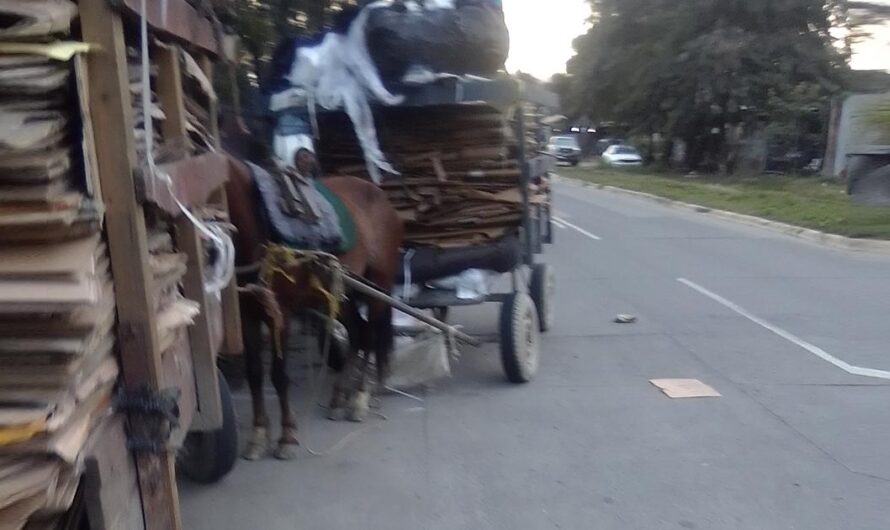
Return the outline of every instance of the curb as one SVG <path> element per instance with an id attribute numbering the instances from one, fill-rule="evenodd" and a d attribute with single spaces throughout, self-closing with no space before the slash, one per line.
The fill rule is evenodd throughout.
<path id="1" fill-rule="evenodd" d="M 586 187 L 591 187 L 609 192 L 643 199 L 674 208 L 682 209 L 750 226 L 759 227 L 834 249 L 875 252 L 890 254 L 890 240 L 875 240 L 847 237 L 753 216 L 674 200 L 648 193 L 630 190 L 613 186 L 588 183 L 579 179 L 560 177 L 565 180 L 575 181 Z"/>

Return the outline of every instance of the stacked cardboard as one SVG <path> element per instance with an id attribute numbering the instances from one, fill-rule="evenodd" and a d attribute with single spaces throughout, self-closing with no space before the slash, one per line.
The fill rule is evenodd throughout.
<path id="1" fill-rule="evenodd" d="M 387 179 L 382 186 L 406 223 L 408 246 L 459 247 L 493 242 L 518 229 L 522 222 L 521 171 L 515 155 L 516 141 L 506 115 L 486 105 L 461 105 L 424 108 L 421 112 L 413 108 L 384 108 L 376 117 L 377 129 L 383 151 L 402 176 Z M 350 126 L 342 114 L 330 114 L 321 116 L 320 158 L 326 174 L 367 175 L 361 153 Z"/>
<path id="2" fill-rule="evenodd" d="M 188 136 L 191 143 L 193 154 L 201 154 L 215 150 L 211 120 L 216 96 L 212 81 L 192 56 L 183 50 L 180 57 L 184 81 L 184 95 Z"/>
<path id="3" fill-rule="evenodd" d="M 7 530 L 53 528 L 74 501 L 81 474 L 82 457 L 92 431 L 110 412 L 112 393 L 119 367 L 113 354 L 115 310 L 107 251 L 99 233 L 101 212 L 90 177 L 89 155 L 80 147 L 89 139 L 78 100 L 79 58 L 58 60 L 59 39 L 68 29 L 77 7 L 66 0 L 34 0 L 27 2 L 0 1 L 0 14 L 4 19 L 0 51 L 17 51 L 0 55 L 0 528 Z M 28 39 L 17 50 L 9 39 Z"/>
<path id="4" fill-rule="evenodd" d="M 83 180 L 82 164 L 78 164 L 73 148 L 77 139 L 72 133 L 80 117 L 68 112 L 72 98 L 72 62 L 58 61 L 39 54 L 0 54 L 0 242 L 46 240 L 56 240 L 86 235 L 97 229 L 99 214 L 95 205 L 83 192 L 88 186 L 74 182 Z"/>
<path id="5" fill-rule="evenodd" d="M 153 155 L 157 158 L 163 156 L 163 122 L 167 119 L 159 103 L 157 93 L 152 89 L 156 85 L 156 81 L 159 70 L 156 64 L 150 61 L 149 70 L 150 81 L 145 86 L 142 81 L 143 73 L 140 50 L 134 48 L 127 48 L 128 66 L 128 75 L 133 113 L 133 121 L 137 155 L 138 159 L 144 159 L 146 150 L 146 119 L 142 101 L 142 93 L 143 89 L 151 90 L 149 114 L 152 121 Z"/>

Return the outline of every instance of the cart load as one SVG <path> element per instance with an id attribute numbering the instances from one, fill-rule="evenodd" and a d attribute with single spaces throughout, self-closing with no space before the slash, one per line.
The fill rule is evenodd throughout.
<path id="1" fill-rule="evenodd" d="M 280 69 L 270 108 L 279 117 L 275 140 L 276 154 L 282 160 L 291 160 L 299 148 L 315 149 L 326 175 L 362 175 L 381 186 L 406 226 L 398 297 L 415 308 L 432 309 L 443 320 L 450 306 L 495 302 L 501 305 L 501 353 L 508 379 L 515 382 L 528 382 L 537 371 L 539 334 L 552 324 L 553 273 L 548 266 L 534 261 L 549 233 L 548 160 L 537 157 L 537 134 L 528 130 L 524 83 L 501 72 L 509 47 L 500 2 L 489 0 L 446 1 L 375 2 L 360 9 L 352 19 L 314 44 L 285 43 L 273 61 Z M 496 292 L 499 276 L 510 272 L 512 280 L 509 292 Z"/>

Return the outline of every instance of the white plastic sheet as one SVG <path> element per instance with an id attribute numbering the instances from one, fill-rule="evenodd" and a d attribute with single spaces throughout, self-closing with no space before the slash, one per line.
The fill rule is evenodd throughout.
<path id="1" fill-rule="evenodd" d="M 372 61 L 365 42 L 365 25 L 371 10 L 392 5 L 388 0 L 383 0 L 371 4 L 364 8 L 345 34 L 329 33 L 318 46 L 298 48 L 295 62 L 288 78 L 292 85 L 304 88 L 312 93 L 317 104 L 328 110 L 344 109 L 351 119 L 358 139 L 364 153 L 369 173 L 375 182 L 382 182 L 382 172 L 397 174 L 380 149 L 370 104 L 370 98 L 390 106 L 402 103 L 403 98 L 389 92 L 385 87 Z M 275 140 L 283 147 L 305 142 L 305 140 Z M 279 157 L 289 161 L 293 153 L 278 153 Z"/>

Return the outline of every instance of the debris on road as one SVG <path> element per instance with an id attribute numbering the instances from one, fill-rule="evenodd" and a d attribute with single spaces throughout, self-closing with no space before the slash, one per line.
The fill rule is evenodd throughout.
<path id="1" fill-rule="evenodd" d="M 710 386 L 696 379 L 654 379 L 649 382 L 657 387 L 667 396 L 673 399 L 703 398 L 710 397 L 722 397 L 722 395 Z"/>
<path id="2" fill-rule="evenodd" d="M 637 317 L 632 315 L 624 314 L 618 314 L 614 320 L 615 323 L 622 324 L 632 324 L 637 322 Z"/>

